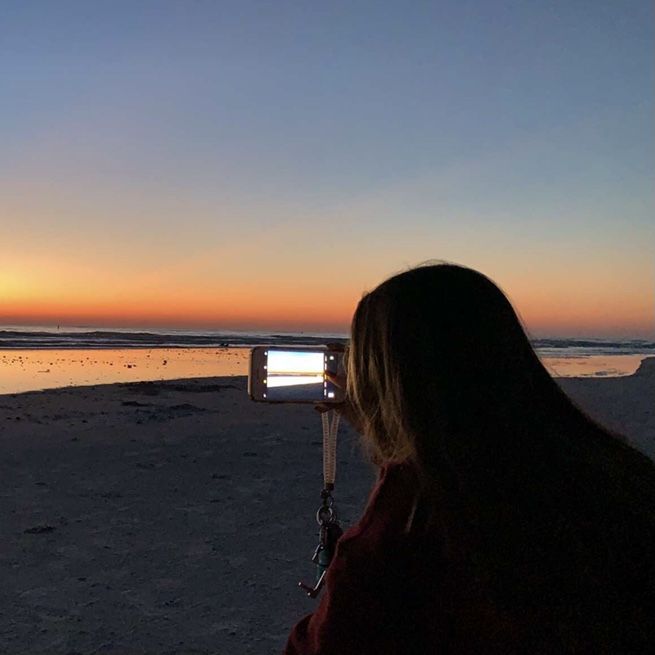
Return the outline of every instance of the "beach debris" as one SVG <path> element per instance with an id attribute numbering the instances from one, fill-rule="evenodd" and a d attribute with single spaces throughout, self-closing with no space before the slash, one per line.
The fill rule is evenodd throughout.
<path id="1" fill-rule="evenodd" d="M 43 525 L 38 525 L 24 530 L 24 534 L 43 534 L 53 532 L 56 528 L 50 525 L 45 524 Z"/>

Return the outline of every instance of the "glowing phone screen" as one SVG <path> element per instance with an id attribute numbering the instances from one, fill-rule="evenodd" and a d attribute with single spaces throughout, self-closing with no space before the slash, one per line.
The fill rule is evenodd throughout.
<path id="1" fill-rule="evenodd" d="M 325 380 L 325 370 L 336 370 L 336 360 L 334 355 L 329 355 L 322 351 L 280 350 L 269 350 L 267 354 L 266 373 L 266 399 L 273 401 L 319 401 L 335 397 L 332 383 Z M 329 366 L 333 361 L 335 366 Z"/>

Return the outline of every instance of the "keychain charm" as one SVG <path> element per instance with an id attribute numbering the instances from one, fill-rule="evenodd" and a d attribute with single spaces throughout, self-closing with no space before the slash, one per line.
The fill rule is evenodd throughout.
<path id="1" fill-rule="evenodd" d="M 324 579 L 335 552 L 337 542 L 343 533 L 339 523 L 330 489 L 326 488 L 322 492 L 323 503 L 317 512 L 316 516 L 319 527 L 319 543 L 311 560 L 316 564 L 316 579 L 314 587 L 299 581 L 298 586 L 304 590 L 310 598 L 316 598 L 324 583 Z"/>
<path id="2" fill-rule="evenodd" d="M 339 420 L 338 412 L 329 411 L 321 414 L 323 430 L 323 461 L 324 487 L 321 493 L 322 502 L 316 514 L 316 519 L 319 526 L 319 543 L 311 560 L 316 566 L 316 577 L 314 586 L 299 582 L 298 586 L 306 592 L 309 597 L 314 598 L 318 595 L 324 583 L 326 574 L 335 552 L 337 542 L 343 533 L 339 523 L 332 495 L 336 470 L 336 442 Z M 333 415 L 331 421 L 329 414 Z"/>

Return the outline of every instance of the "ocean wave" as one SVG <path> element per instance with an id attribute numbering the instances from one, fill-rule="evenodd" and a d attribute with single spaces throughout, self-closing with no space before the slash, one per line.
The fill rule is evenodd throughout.
<path id="1" fill-rule="evenodd" d="M 543 357 L 560 357 L 618 355 L 651 354 L 655 353 L 655 342 L 642 339 L 611 340 L 607 339 L 548 339 L 542 338 L 533 340 L 532 343 L 539 355 Z"/>
<path id="2" fill-rule="evenodd" d="M 96 349 L 153 348 L 197 348 L 250 347 L 257 345 L 291 344 L 296 345 L 316 345 L 323 344 L 327 341 L 346 341 L 342 335 L 326 335 L 246 333 L 177 331 L 173 332 L 118 331 L 94 330 L 85 331 L 77 329 L 73 331 L 57 330 L 33 331 L 9 329 L 0 331 L 0 349 Z"/>
<path id="3" fill-rule="evenodd" d="M 319 345 L 328 342 L 344 342 L 348 339 L 343 334 L 285 333 L 172 330 L 155 330 L 149 331 L 124 329 L 106 330 L 77 328 L 65 329 L 48 328 L 44 329 L 10 328 L 0 330 L 0 350 L 24 349 L 100 349 L 159 348 L 216 348 L 282 344 L 297 345 Z M 540 338 L 531 342 L 541 357 L 561 357 L 605 355 L 655 354 L 655 342 L 641 339 L 617 340 L 568 338 L 564 339 Z"/>

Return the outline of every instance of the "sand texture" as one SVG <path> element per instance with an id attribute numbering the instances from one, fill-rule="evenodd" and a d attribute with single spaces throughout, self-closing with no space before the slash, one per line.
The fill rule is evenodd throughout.
<path id="1" fill-rule="evenodd" d="M 84 387 L 0 396 L 0 515 L 3 523 L 0 544 L 0 653 L 226 654 L 230 655 L 279 653 L 292 624 L 316 605 L 296 588 L 297 581 L 314 577 L 310 557 L 316 542 L 314 515 L 322 482 L 320 419 L 310 407 L 252 404 L 246 396 L 244 379 L 233 377 Z M 655 453 L 655 361 L 652 357 L 634 376 L 612 379 L 568 379 L 562 385 L 593 416 L 624 433 L 652 457 Z M 346 527 L 357 520 L 375 473 L 361 458 L 353 431 L 340 431 L 336 500 Z"/>

